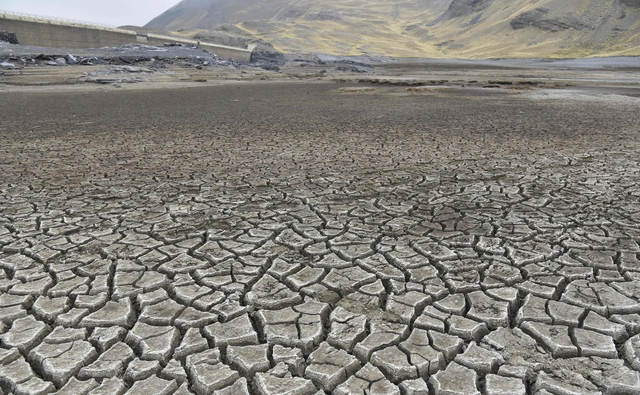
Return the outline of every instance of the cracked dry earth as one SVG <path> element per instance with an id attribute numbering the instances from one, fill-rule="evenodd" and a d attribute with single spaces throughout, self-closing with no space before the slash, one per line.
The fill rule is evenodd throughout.
<path id="1" fill-rule="evenodd" d="M 436 95 L 367 94 L 349 95 L 338 93 L 339 84 L 260 84 L 179 90 L 4 95 L 0 137 L 0 394 L 118 394 L 317 395 L 321 394 L 484 395 L 640 394 L 640 177 L 637 103 L 536 100 L 493 93 L 454 91 Z"/>

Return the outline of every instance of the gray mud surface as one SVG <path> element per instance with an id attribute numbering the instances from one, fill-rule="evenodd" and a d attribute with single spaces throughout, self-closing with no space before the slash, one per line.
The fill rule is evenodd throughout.
<path id="1" fill-rule="evenodd" d="M 14 45 L 4 42 L 0 42 L 0 54 L 4 56 L 10 55 L 19 56 L 37 55 L 42 54 L 50 56 L 63 56 L 69 53 L 76 56 L 95 57 L 126 56 L 158 57 L 167 58 L 174 57 L 205 56 L 211 59 L 212 54 L 200 48 L 195 48 L 191 46 L 153 46 L 137 44 L 128 44 L 117 47 L 110 47 L 79 49 L 75 48 L 55 48 L 19 45 Z"/>
<path id="2" fill-rule="evenodd" d="M 463 89 L 422 92 L 363 84 L 265 82 L 182 89 L 3 93 L 0 143 L 0 394 L 172 394 L 265 395 L 376 394 L 491 395 L 640 394 L 640 152 L 638 99 L 627 96 L 591 96 L 559 90 L 512 95 L 493 89 Z"/>
<path id="3" fill-rule="evenodd" d="M 625 70 L 637 72 L 640 71 L 640 57 L 604 57 L 602 58 L 566 59 L 490 59 L 483 60 L 451 59 L 378 59 L 374 58 L 372 63 L 379 67 L 395 67 L 399 66 L 412 67 L 423 67 L 439 69 L 449 69 L 464 70 L 483 69 L 492 70 L 517 69 L 530 70 L 535 69 L 552 71 L 565 70 L 615 70 L 613 71 Z M 374 60 L 379 60 L 382 64 L 378 65 Z M 366 61 L 365 57 L 362 61 Z"/>
<path id="4" fill-rule="evenodd" d="M 625 69 L 639 71 L 640 67 L 640 57 L 599 57 L 576 59 L 553 59 L 537 58 L 525 59 L 521 58 L 505 59 L 439 59 L 417 58 L 399 58 L 372 56 L 357 56 L 351 57 L 328 55 L 314 55 L 313 57 L 323 61 L 346 61 L 350 60 L 373 64 L 377 67 L 404 65 L 411 67 L 421 67 L 444 68 L 451 70 L 478 69 L 516 69 L 571 70 L 601 70 L 605 69 L 618 70 Z M 290 58 L 295 58 L 291 54 Z"/>

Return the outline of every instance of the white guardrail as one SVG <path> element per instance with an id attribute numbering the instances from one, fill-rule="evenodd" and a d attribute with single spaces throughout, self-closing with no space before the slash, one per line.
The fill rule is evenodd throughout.
<path id="1" fill-rule="evenodd" d="M 117 29 L 117 26 L 100 23 L 69 19 L 58 17 L 47 16 L 29 13 L 19 12 L 0 9 L 0 14 L 5 14 L 17 16 L 21 16 L 30 18 L 35 19 L 49 20 L 63 22 L 93 26 L 103 27 L 108 28 Z"/>

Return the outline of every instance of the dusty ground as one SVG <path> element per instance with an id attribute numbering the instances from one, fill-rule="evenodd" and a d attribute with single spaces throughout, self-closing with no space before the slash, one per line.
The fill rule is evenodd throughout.
<path id="1" fill-rule="evenodd" d="M 316 82 L 355 82 L 367 85 L 376 84 L 401 87 L 395 91 L 404 91 L 407 85 L 419 89 L 424 86 L 454 89 L 475 88 L 507 90 L 516 95 L 517 91 L 554 88 L 637 96 L 640 92 L 640 57 L 615 58 L 597 58 L 566 60 L 531 59 L 471 60 L 409 59 L 381 57 L 340 57 L 327 55 L 292 57 L 285 63 L 260 63 L 244 64 L 202 55 L 202 50 L 182 48 L 112 48 L 77 50 L 73 53 L 76 59 L 97 57 L 102 60 L 109 59 L 110 64 L 59 67 L 44 65 L 44 60 L 33 60 L 41 50 L 49 60 L 64 57 L 67 50 L 13 46 L 10 52 L 0 50 L 0 59 L 14 65 L 15 69 L 0 70 L 0 92 L 94 91 L 184 88 L 233 84 L 240 82 L 288 82 L 293 81 Z M 125 63 L 118 59 L 129 59 L 133 63 Z"/>
<path id="2" fill-rule="evenodd" d="M 34 86 L 44 75 L 8 74 L 0 88 L 2 115 L 0 134 L 0 393 L 31 394 L 324 394 L 539 394 L 640 394 L 640 178 L 637 73 L 630 71 L 554 71 L 498 69 L 386 68 L 371 74 L 336 73 L 292 65 L 281 72 L 188 70 L 184 80 L 155 72 L 148 82 L 121 85 L 59 85 L 87 69 L 59 68 L 48 86 Z"/>

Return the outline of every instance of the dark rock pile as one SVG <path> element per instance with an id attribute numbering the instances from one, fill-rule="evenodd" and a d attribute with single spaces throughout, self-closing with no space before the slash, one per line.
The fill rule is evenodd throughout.
<path id="1" fill-rule="evenodd" d="M 494 0 L 453 0 L 449 8 L 442 17 L 449 18 L 454 18 L 469 15 L 486 9 L 492 4 Z"/>
<path id="2" fill-rule="evenodd" d="M 374 71 L 375 67 L 371 64 L 358 61 L 345 57 L 322 54 L 318 54 L 305 58 L 299 58 L 291 60 L 301 67 L 308 67 L 322 65 L 335 71 L 353 73 L 365 73 Z"/>
<path id="3" fill-rule="evenodd" d="M 18 45 L 19 43 L 16 34 L 14 33 L 4 31 L 0 31 L 0 41 L 9 43 L 10 44 Z"/>
<path id="4" fill-rule="evenodd" d="M 307 14 L 304 18 L 308 20 L 323 21 L 344 21 L 344 17 L 336 10 L 324 10 L 317 13 Z"/>
<path id="5" fill-rule="evenodd" d="M 511 25 L 514 30 L 520 30 L 531 26 L 536 27 L 545 31 L 556 32 L 572 29 L 578 30 L 593 29 L 593 27 L 584 21 L 573 15 L 569 14 L 558 17 L 549 17 L 550 10 L 547 8 L 537 8 L 534 10 L 525 12 L 519 15 L 511 21 Z"/>
<path id="6" fill-rule="evenodd" d="M 640 0 L 620 0 L 620 3 L 630 7 L 635 7 L 640 8 Z"/>
<path id="7" fill-rule="evenodd" d="M 253 66 L 269 70 L 278 71 L 282 65 L 287 62 L 285 55 L 279 51 L 270 43 L 264 40 L 255 38 L 251 38 L 237 34 L 229 29 L 225 25 L 224 30 L 206 31 L 200 32 L 194 36 L 195 40 L 221 45 L 225 45 L 243 48 L 248 48 L 251 44 L 256 47 L 251 57 L 251 62 Z"/>
<path id="8" fill-rule="evenodd" d="M 2 68 L 9 69 L 8 63 L 15 68 L 20 68 L 32 66 L 64 66 L 69 65 L 92 66 L 96 65 L 135 66 L 153 69 L 160 69 L 172 65 L 187 68 L 226 67 L 230 68 L 253 67 L 268 70 L 278 71 L 280 65 L 286 63 L 286 58 L 281 53 L 259 53 L 257 58 L 250 63 L 241 62 L 231 59 L 221 58 L 196 46 L 169 44 L 159 47 L 155 47 L 136 44 L 126 44 L 118 47 L 106 47 L 98 49 L 78 50 L 72 54 L 65 54 L 54 48 L 28 47 L 21 47 L 26 50 L 22 54 L 14 53 L 0 53 L 0 63 L 6 62 L 8 66 Z"/>

